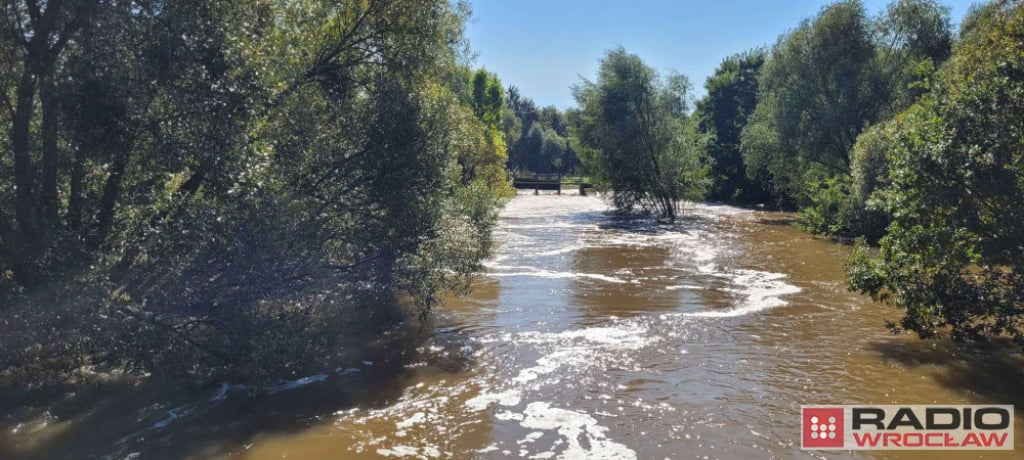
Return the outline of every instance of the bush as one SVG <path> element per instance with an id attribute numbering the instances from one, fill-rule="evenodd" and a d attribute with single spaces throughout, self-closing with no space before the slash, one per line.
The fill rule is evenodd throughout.
<path id="1" fill-rule="evenodd" d="M 898 117 L 888 157 L 890 186 L 881 195 L 893 221 L 881 243 L 881 259 L 858 256 L 850 262 L 850 287 L 907 311 L 894 329 L 912 331 L 928 339 L 948 332 L 954 340 L 981 340 L 1005 335 L 1024 345 L 1024 200 L 1024 134 L 1024 52 L 1024 4 L 1017 1 L 997 1 L 955 48 L 953 57 L 938 73 L 931 92 Z"/>
<path id="2" fill-rule="evenodd" d="M 871 242 L 877 242 L 885 233 L 886 228 L 891 220 L 890 215 L 883 209 L 879 198 L 874 193 L 887 186 L 889 181 L 888 165 L 886 157 L 893 144 L 893 137 L 895 133 L 895 124 L 891 121 L 872 126 L 859 136 L 851 152 L 851 170 L 850 193 L 844 207 L 843 226 L 847 233 L 862 236 Z"/>
<path id="3" fill-rule="evenodd" d="M 842 175 L 823 179 L 811 179 L 805 188 L 809 203 L 800 209 L 797 226 L 807 232 L 824 235 L 837 235 L 843 233 L 847 224 L 845 220 L 849 193 L 849 176 Z"/>

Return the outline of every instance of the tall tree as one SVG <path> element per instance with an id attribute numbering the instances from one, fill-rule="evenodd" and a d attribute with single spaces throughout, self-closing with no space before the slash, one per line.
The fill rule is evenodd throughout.
<path id="1" fill-rule="evenodd" d="M 905 316 L 891 328 L 913 331 L 926 338 L 948 333 L 956 340 L 976 340 L 1004 334 L 1024 345 L 1024 200 L 1024 97 L 1024 6 L 1018 1 L 997 1 L 956 47 L 951 61 L 938 72 L 931 91 L 896 119 L 888 156 L 890 185 L 880 194 L 893 221 L 881 243 L 881 261 L 862 250 L 852 260 L 848 269 L 851 288 L 905 309 Z"/>
<path id="2" fill-rule="evenodd" d="M 703 137 L 698 135 L 688 113 L 689 101 L 689 85 L 684 76 L 675 75 L 663 80 L 637 56 L 621 48 L 607 52 L 601 61 L 597 81 L 585 81 L 574 88 L 574 95 L 580 107 L 580 127 L 574 134 L 580 151 L 584 151 L 585 165 L 600 187 L 611 190 L 614 204 L 619 210 L 627 212 L 638 211 L 651 212 L 666 218 L 675 219 L 682 199 L 701 195 L 703 182 L 700 161 Z"/>
<path id="3" fill-rule="evenodd" d="M 757 97 L 759 73 L 765 59 L 765 52 L 760 49 L 726 58 L 704 84 L 708 94 L 697 103 L 695 115 L 701 131 L 709 135 L 707 160 L 711 162 L 709 173 L 712 185 L 707 198 L 717 200 L 759 203 L 767 201 L 769 197 L 761 184 L 748 178 L 740 149 L 740 134 L 757 104 Z"/>
<path id="4" fill-rule="evenodd" d="M 806 176 L 825 177 L 848 171 L 848 152 L 862 128 L 876 120 L 880 108 L 878 96 L 871 91 L 876 51 L 871 32 L 871 25 L 860 2 L 856 0 L 847 0 L 828 5 L 812 20 L 806 20 L 794 31 L 782 37 L 774 47 L 761 72 L 759 102 L 752 118 L 761 126 L 748 126 L 743 135 L 743 148 L 746 164 L 766 168 L 777 190 L 800 201 L 808 200 L 803 185 Z M 769 131 L 773 141 L 758 139 Z"/>
<path id="5" fill-rule="evenodd" d="M 581 164 L 568 139 L 568 127 L 565 114 L 554 106 L 538 108 L 532 100 L 521 95 L 513 85 L 508 91 L 507 103 L 508 109 L 505 121 L 505 137 L 509 142 L 509 169 L 513 171 L 525 171 L 539 173 L 561 173 L 575 170 Z M 519 132 L 511 132 L 518 127 Z"/>
<path id="6" fill-rule="evenodd" d="M 337 329 L 353 310 L 410 299 L 425 314 L 444 289 L 463 289 L 488 252 L 497 210 L 510 191 L 504 168 L 507 160 L 501 126 L 503 95 L 497 77 L 485 72 L 478 92 L 466 67 L 462 27 L 469 8 L 463 2 L 408 0 L 270 2 L 214 0 L 143 0 L 124 2 L 24 0 L 0 4 L 0 110 L 4 131 L 0 143 L 15 153 L 0 158 L 0 307 L 12 321 L 1 326 L 0 376 L 16 375 L 40 362 L 52 363 L 58 380 L 85 366 L 121 366 L 133 371 L 259 380 L 319 362 L 336 350 Z M 65 293 L 60 302 L 47 301 L 51 293 Z"/>
<path id="7" fill-rule="evenodd" d="M 806 20 L 795 30 L 781 37 L 769 54 L 760 75 L 758 104 L 741 136 L 741 148 L 750 177 L 760 180 L 774 192 L 780 202 L 806 206 L 819 206 L 818 191 L 840 197 L 846 192 L 832 193 L 831 188 L 845 186 L 850 169 L 850 151 L 861 131 L 904 109 L 925 91 L 923 83 L 948 53 L 951 38 L 947 9 L 930 0 L 896 0 L 875 20 L 868 19 L 860 0 L 845 0 L 825 6 L 814 19 Z M 827 207 L 836 208 L 837 204 L 829 198 Z"/>

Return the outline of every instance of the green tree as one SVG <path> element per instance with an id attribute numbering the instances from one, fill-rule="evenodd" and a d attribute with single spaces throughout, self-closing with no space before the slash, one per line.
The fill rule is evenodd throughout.
<path id="1" fill-rule="evenodd" d="M 862 128 L 876 120 L 879 109 L 879 95 L 871 91 L 874 74 L 873 64 L 876 51 L 871 31 L 871 25 L 859 0 L 849 0 L 828 5 L 812 20 L 806 20 L 794 31 L 782 37 L 773 49 L 761 72 L 759 101 L 752 119 L 760 124 L 756 127 L 747 126 L 743 151 L 746 164 L 765 166 L 776 190 L 801 204 L 809 203 L 808 187 L 803 182 L 811 178 L 848 172 L 848 152 Z M 755 134 L 772 132 L 772 143 L 755 139 Z"/>
<path id="2" fill-rule="evenodd" d="M 394 306 L 402 299 L 426 314 L 446 289 L 463 289 L 489 250 L 498 207 L 511 192 L 504 169 L 507 159 L 501 128 L 502 90 L 497 78 L 485 72 L 483 90 L 476 93 L 468 70 L 458 64 L 465 56 L 462 28 L 469 8 L 461 2 L 407 0 L 273 2 L 179 1 L 93 2 L 89 1 L 5 1 L 0 8 L 0 116 L 4 131 L 0 171 L 0 308 L 9 319 L 0 328 L 0 384 L 9 384 L 41 367 L 58 383 L 83 366 L 124 368 L 134 372 L 261 381 L 324 365 L 337 350 L 354 312 Z"/>
<path id="3" fill-rule="evenodd" d="M 541 146 L 539 157 L 543 164 L 544 168 L 560 173 L 564 172 L 564 168 L 567 162 L 567 144 L 565 139 L 552 129 L 545 129 Z"/>
<path id="4" fill-rule="evenodd" d="M 501 118 L 504 101 L 504 97 L 502 87 L 499 79 L 494 75 L 488 72 L 484 69 L 480 69 L 473 75 L 473 106 L 477 116 L 486 123 L 497 126 L 501 124 Z"/>
<path id="5" fill-rule="evenodd" d="M 697 103 L 695 115 L 701 131 L 708 134 L 707 159 L 710 163 L 709 177 L 713 181 L 707 198 L 717 200 L 755 203 L 766 202 L 769 198 L 761 183 L 748 178 L 740 149 L 740 134 L 757 104 L 758 78 L 766 53 L 760 49 L 750 52 L 732 56 L 724 60 L 706 82 L 707 95 Z"/>
<path id="6" fill-rule="evenodd" d="M 703 191 L 703 171 L 700 162 L 704 139 L 698 132 L 688 113 L 689 84 L 683 76 L 675 75 L 663 80 L 637 56 L 620 48 L 606 53 L 601 62 L 597 81 L 585 81 L 574 88 L 574 95 L 579 105 L 579 128 L 574 134 L 588 171 L 600 187 L 611 190 L 613 202 L 618 209 L 625 212 L 641 211 L 654 213 L 665 218 L 675 219 L 681 200 L 700 196 Z"/>
<path id="7" fill-rule="evenodd" d="M 896 330 L 910 330 L 928 339 L 948 332 L 955 340 L 975 340 L 1004 334 L 1024 343 L 1024 230 L 1024 155 L 1022 146 L 1024 127 L 1024 55 L 1020 52 L 1024 37 L 1024 7 L 1017 1 L 1000 1 L 986 8 L 975 29 L 957 44 L 950 62 L 937 74 L 931 91 L 895 120 L 895 134 L 888 155 L 890 185 L 883 190 L 884 206 L 894 220 L 881 243 L 881 260 L 874 260 L 863 250 L 855 254 L 848 267 L 851 288 L 906 310 L 902 320 L 889 326 Z"/>
<path id="8" fill-rule="evenodd" d="M 849 213 L 848 193 L 850 189 L 851 152 L 858 137 L 865 128 L 889 118 L 911 104 L 926 91 L 931 74 L 948 56 L 952 38 L 947 9 L 931 0 L 897 0 L 875 19 L 868 19 L 860 1 L 850 0 L 827 5 L 813 20 L 806 20 L 794 31 L 782 37 L 772 50 L 762 70 L 757 107 L 741 135 L 741 148 L 748 175 L 773 191 L 779 204 L 805 209 L 802 225 L 813 232 L 859 234 L 857 213 Z"/>
<path id="9" fill-rule="evenodd" d="M 886 12 L 876 19 L 877 67 L 874 91 L 885 99 L 887 105 L 882 111 L 883 116 L 891 116 L 908 107 L 927 90 L 924 80 L 930 77 L 936 68 L 949 57 L 953 40 L 952 28 L 949 17 L 949 9 L 932 0 L 896 0 L 888 6 Z"/>
<path id="10" fill-rule="evenodd" d="M 845 231 L 850 234 L 865 237 L 868 241 L 877 242 L 884 234 L 890 220 L 889 216 L 883 209 L 874 193 L 889 185 L 889 176 L 886 155 L 892 147 L 895 130 L 895 123 L 891 121 L 877 124 L 864 131 L 858 138 L 851 152 L 851 170 L 848 196 L 843 198 L 839 219 Z"/>
<path id="11" fill-rule="evenodd" d="M 538 108 L 531 99 L 521 96 L 517 88 L 509 87 L 507 99 L 507 115 L 515 121 L 505 120 L 505 137 L 509 142 L 509 169 L 513 171 L 522 171 L 540 173 L 568 172 L 578 167 L 580 163 L 568 140 L 568 127 L 565 114 L 553 106 Z M 512 132 L 515 128 L 519 129 L 518 133 Z"/>

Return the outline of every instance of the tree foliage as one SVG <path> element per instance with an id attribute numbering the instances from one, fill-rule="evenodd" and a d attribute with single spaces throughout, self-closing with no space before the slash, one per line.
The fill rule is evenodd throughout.
<path id="1" fill-rule="evenodd" d="M 927 79 L 948 56 L 952 38 L 947 9 L 931 0 L 896 0 L 878 17 L 870 19 L 859 0 L 848 0 L 827 5 L 814 19 L 805 20 L 797 29 L 781 37 L 770 53 L 761 73 L 758 103 L 741 135 L 741 149 L 749 178 L 760 182 L 774 194 L 778 204 L 813 210 L 816 215 L 803 215 L 806 228 L 827 233 L 856 234 L 856 223 L 840 212 L 845 206 L 834 199 L 844 199 L 846 191 L 831 194 L 831 190 L 848 189 L 851 170 L 851 153 L 861 131 L 903 110 L 927 91 Z"/>
<path id="2" fill-rule="evenodd" d="M 494 76 L 482 72 L 484 85 L 458 85 L 466 49 L 461 29 L 469 8 L 449 1 L 375 0 L 361 2 L 97 1 L 5 1 L 0 9 L 0 122 L 0 272 L 2 280 L 0 342 L 5 350 L 0 376 L 43 367 L 57 380 L 82 366 L 123 366 L 137 372 L 247 379 L 289 375 L 330 358 L 353 311 L 391 305 L 407 297 L 425 313 L 436 303 L 441 290 L 462 288 L 488 251 L 497 208 L 510 191 L 504 170 L 507 158 L 501 130 L 502 87 Z"/>
<path id="3" fill-rule="evenodd" d="M 710 163 L 709 178 L 712 184 L 707 197 L 714 200 L 751 203 L 762 203 L 770 199 L 762 183 L 748 178 L 740 149 L 740 135 L 758 101 L 758 83 L 760 71 L 765 59 L 765 52 L 760 49 L 726 58 L 704 84 L 708 94 L 697 103 L 695 114 L 701 132 L 709 135 L 706 160 Z"/>
<path id="4" fill-rule="evenodd" d="M 565 113 L 552 106 L 538 108 L 532 100 L 521 95 L 515 86 L 509 88 L 507 100 L 508 113 L 505 125 L 505 137 L 510 147 L 509 158 L 509 169 L 515 171 L 541 173 L 560 173 L 573 172 L 580 166 L 580 162 L 568 138 L 568 126 Z"/>
<path id="5" fill-rule="evenodd" d="M 875 260 L 862 250 L 850 261 L 849 272 L 851 288 L 888 302 L 907 311 L 901 322 L 890 327 L 913 331 L 924 337 L 934 337 L 948 331 L 954 339 L 969 341 L 1003 334 L 1024 342 L 1024 219 L 1024 72 L 1024 5 L 1015 1 L 998 1 L 984 9 L 985 13 L 957 45 L 949 63 L 936 74 L 931 91 L 895 120 L 893 142 L 887 153 L 889 185 L 881 191 L 884 207 L 894 220 L 881 244 L 881 260 Z"/>
<path id="6" fill-rule="evenodd" d="M 573 90 L 579 106 L 579 127 L 574 134 L 588 170 L 600 187 L 611 190 L 614 204 L 619 210 L 627 212 L 638 211 L 649 212 L 671 219 L 677 215 L 682 199 L 699 196 L 703 191 L 703 169 L 700 162 L 705 137 L 699 135 L 689 115 L 689 83 L 682 75 L 675 75 L 662 79 L 638 57 L 620 48 L 608 52 L 601 61 L 597 81 L 585 81 Z"/>

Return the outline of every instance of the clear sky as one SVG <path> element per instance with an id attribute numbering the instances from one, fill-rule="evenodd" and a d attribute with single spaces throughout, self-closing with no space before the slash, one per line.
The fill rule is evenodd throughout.
<path id="1" fill-rule="evenodd" d="M 599 59 L 606 50 L 621 45 L 661 72 L 674 70 L 689 76 L 698 97 L 704 94 L 703 83 L 725 56 L 756 47 L 773 44 L 779 35 L 793 28 L 804 18 L 813 16 L 829 1 L 821 0 L 547 0 L 471 0 L 474 15 L 466 27 L 472 49 L 477 53 L 475 64 L 498 74 L 506 86 L 512 83 L 541 106 L 554 105 L 562 109 L 576 105 L 569 88 L 583 77 L 591 79 L 595 76 Z M 957 25 L 974 0 L 939 0 L 951 8 L 951 19 Z M 865 6 L 872 15 L 884 10 L 890 0 L 865 0 Z"/>

